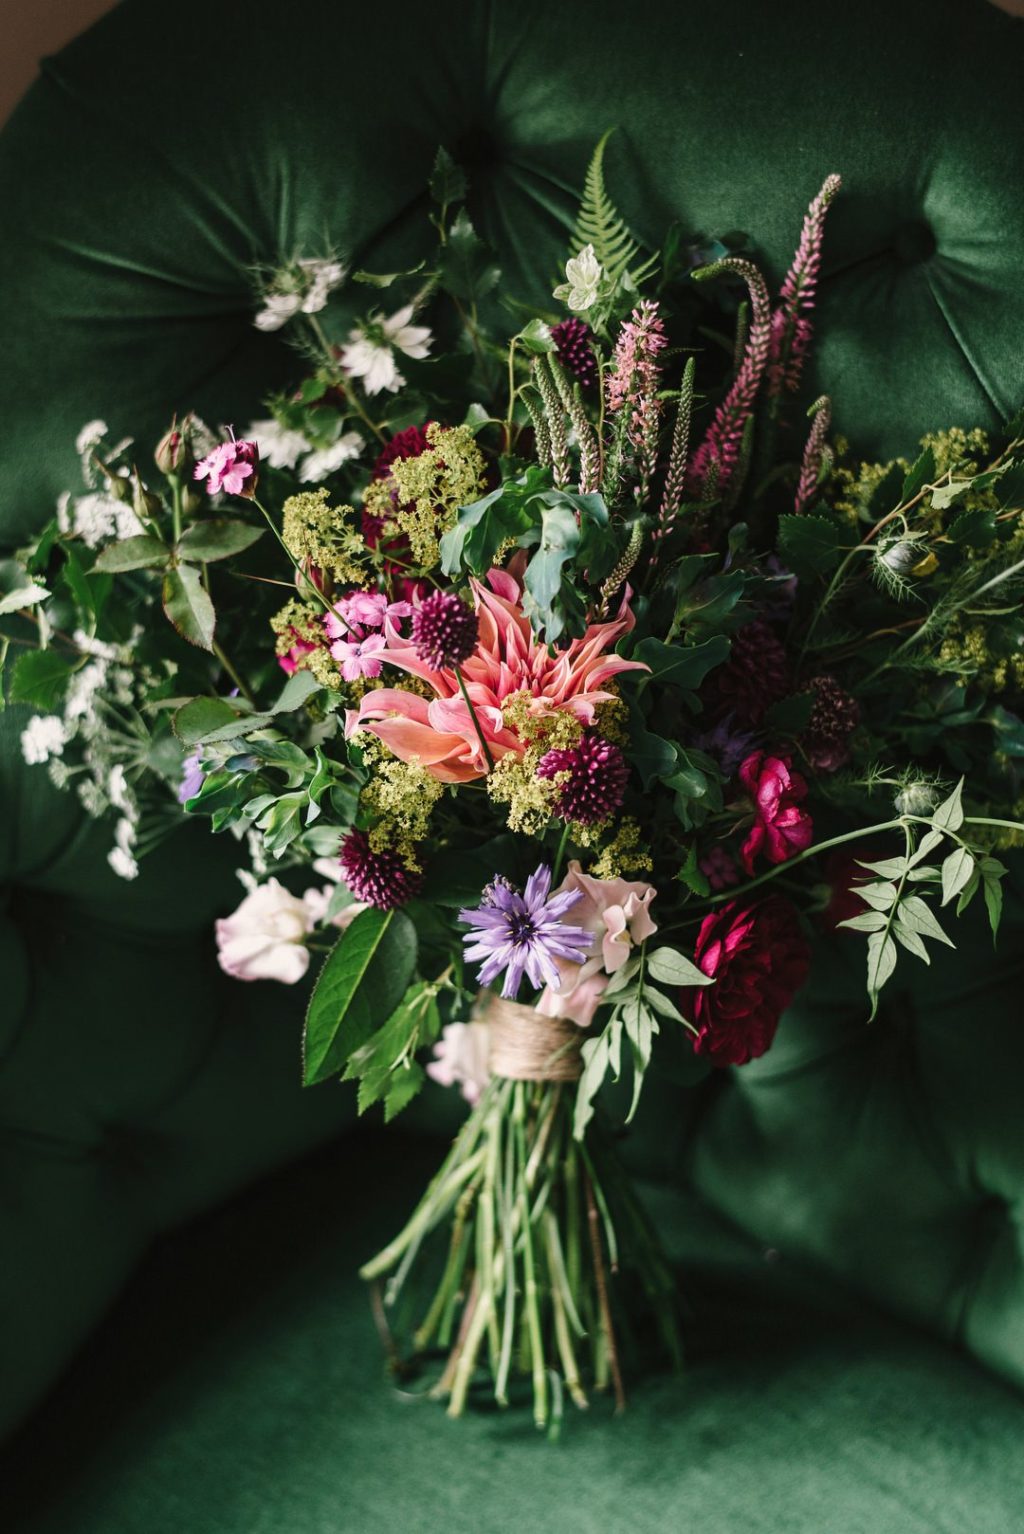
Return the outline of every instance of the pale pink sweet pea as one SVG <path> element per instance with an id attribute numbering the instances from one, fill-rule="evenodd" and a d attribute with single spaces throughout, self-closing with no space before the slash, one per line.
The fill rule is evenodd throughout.
<path id="1" fill-rule="evenodd" d="M 426 1067 L 427 1074 L 441 1085 L 448 1086 L 458 1085 L 466 1101 L 472 1105 L 477 1102 L 490 1077 L 489 1063 L 490 1029 L 486 1023 L 473 1021 L 466 1024 L 455 1022 L 447 1025 L 443 1028 L 441 1037 L 434 1046 L 434 1058 Z"/>
<path id="2" fill-rule="evenodd" d="M 380 635 L 371 635 L 366 637 L 346 640 L 338 639 L 330 646 L 330 653 L 339 664 L 344 681 L 353 681 L 362 677 L 375 678 L 379 676 L 386 646 L 386 639 Z"/>
<path id="3" fill-rule="evenodd" d="M 592 934 L 591 951 L 582 964 L 557 960 L 561 980 L 557 987 L 547 987 L 537 1007 L 544 1015 L 569 1017 L 583 1027 L 589 1026 L 610 976 L 626 963 L 635 947 L 654 935 L 658 929 L 648 910 L 657 893 L 653 885 L 640 881 L 628 881 L 620 878 L 604 880 L 583 874 L 579 862 L 573 859 L 558 892 L 578 889 L 582 898 L 573 906 L 573 921 Z"/>
<path id="4" fill-rule="evenodd" d="M 577 982 L 565 993 L 546 986 L 534 1008 L 538 1013 L 547 1017 L 568 1019 L 581 1028 L 588 1028 L 591 1024 L 608 983 L 608 976 L 598 971 Z M 581 974 L 584 966 L 577 966 Z"/>
<path id="5" fill-rule="evenodd" d="M 220 967 L 229 975 L 243 981 L 276 980 L 285 984 L 295 984 L 306 974 L 310 957 L 305 938 L 313 930 L 314 919 L 304 901 L 283 887 L 276 878 L 271 878 L 248 894 L 230 917 L 217 920 L 215 929 Z"/>
<path id="6" fill-rule="evenodd" d="M 396 689 L 379 689 L 367 694 L 357 708 L 346 713 L 346 737 L 365 729 L 375 734 L 403 761 L 418 762 L 442 782 L 467 782 L 484 776 L 489 770 L 476 727 L 478 722 L 494 762 L 510 752 L 521 755 L 528 744 L 504 724 L 501 705 L 515 694 L 526 693 L 531 712 L 540 718 L 562 711 L 571 712 L 585 727 L 593 724 L 597 705 L 613 696 L 602 685 L 624 670 L 649 668 L 611 653 L 618 640 L 635 626 L 632 612 L 625 601 L 613 622 L 590 625 L 583 637 L 554 653 L 538 640 L 520 604 L 520 586 L 507 571 L 491 570 L 487 586 L 475 580 L 470 583 L 480 630 L 475 650 L 460 669 L 476 718 L 476 724 L 461 694 L 458 676 L 451 670 L 435 671 L 423 662 L 412 645 L 389 629 L 386 663 L 426 681 L 436 696 L 431 700 Z"/>

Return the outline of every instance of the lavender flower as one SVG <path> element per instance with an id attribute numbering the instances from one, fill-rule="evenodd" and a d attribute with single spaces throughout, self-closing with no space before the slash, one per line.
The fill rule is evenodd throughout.
<path id="1" fill-rule="evenodd" d="M 542 863 L 530 877 L 522 894 L 503 879 L 496 879 L 487 888 L 479 908 L 459 911 L 459 920 L 477 930 L 464 936 L 467 961 L 482 961 L 478 976 L 481 985 L 490 985 L 504 970 L 503 999 L 516 998 L 524 973 L 535 988 L 561 983 L 556 962 L 558 958 L 580 965 L 588 955 L 592 941 L 590 933 L 580 927 L 565 924 L 561 919 L 581 897 L 581 890 L 566 890 L 549 898 L 552 870 Z"/>

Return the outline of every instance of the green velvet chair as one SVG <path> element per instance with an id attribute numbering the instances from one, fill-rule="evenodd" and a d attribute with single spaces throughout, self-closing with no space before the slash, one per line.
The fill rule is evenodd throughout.
<path id="1" fill-rule="evenodd" d="M 104 842 L 17 748 L 25 710 L 11 706 L 0 720 L 0 1416 L 11 1437 L 2 1527 L 18 1534 L 360 1534 L 364 1531 L 741 1531 L 1010 1534 L 1024 1525 L 1024 1050 L 1021 931 L 1016 902 L 996 961 L 982 930 L 894 995 L 869 1029 L 857 992 L 858 940 L 834 940 L 768 1057 L 695 1091 L 658 1081 L 626 1146 L 680 1272 L 688 1310 L 688 1372 L 639 1379 L 622 1421 L 603 1404 L 567 1421 L 560 1450 L 536 1439 L 525 1413 L 476 1410 L 461 1424 L 391 1391 L 355 1269 L 414 1199 L 459 1111 L 437 1091 L 397 1133 L 358 1129 L 348 1088 L 298 1088 L 301 996 L 278 985 L 234 985 L 216 971 L 210 922 L 238 899 L 230 847 L 188 826 L 126 886 L 106 868 Z M 784 271 L 806 202 L 833 169 L 846 185 L 831 215 L 813 391 L 828 386 L 841 428 L 871 456 L 911 451 L 926 428 L 995 423 L 1024 397 L 1023 24 L 975 0 L 862 0 L 861 5 L 653 0 L 642 6 L 458 0 L 383 5 L 128 1 L 44 69 L 0 140 L 0 544 L 12 546 L 44 521 L 77 472 L 72 442 L 88 418 L 154 442 L 176 408 L 243 423 L 293 359 L 253 325 L 247 266 L 331 240 L 360 263 L 386 270 L 418 249 L 428 168 L 441 141 L 470 168 L 475 216 L 516 291 L 543 300 L 563 245 L 589 150 L 606 127 L 620 125 L 607 159 L 615 195 L 637 233 L 653 244 L 673 216 L 696 234 L 750 228 L 774 277 Z"/>

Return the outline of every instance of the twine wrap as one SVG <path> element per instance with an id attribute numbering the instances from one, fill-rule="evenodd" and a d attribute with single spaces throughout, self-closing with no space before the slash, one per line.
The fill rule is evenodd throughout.
<path id="1" fill-rule="evenodd" d="M 481 1019 L 490 1026 L 490 1069 L 493 1075 L 513 1080 L 563 1082 L 576 1081 L 582 1073 L 581 1030 L 568 1019 L 546 1017 L 523 1005 L 492 996 L 482 1010 Z"/>

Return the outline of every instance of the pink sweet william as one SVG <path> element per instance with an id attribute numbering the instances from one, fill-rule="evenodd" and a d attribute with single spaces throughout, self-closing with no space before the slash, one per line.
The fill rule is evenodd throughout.
<path id="1" fill-rule="evenodd" d="M 250 498 L 254 497 L 258 480 L 259 449 L 255 441 L 238 440 L 232 437 L 229 441 L 220 444 L 196 464 L 193 477 L 198 480 L 206 479 L 208 492 L 211 496 L 220 492 Z"/>
<path id="2" fill-rule="evenodd" d="M 739 779 L 750 795 L 755 819 L 741 850 L 741 860 L 747 875 L 752 875 L 755 859 L 763 855 L 770 864 L 780 864 L 808 847 L 813 837 L 813 820 L 800 804 L 807 796 L 807 785 L 802 775 L 793 770 L 790 758 L 757 751 L 747 756 L 739 768 Z"/>

